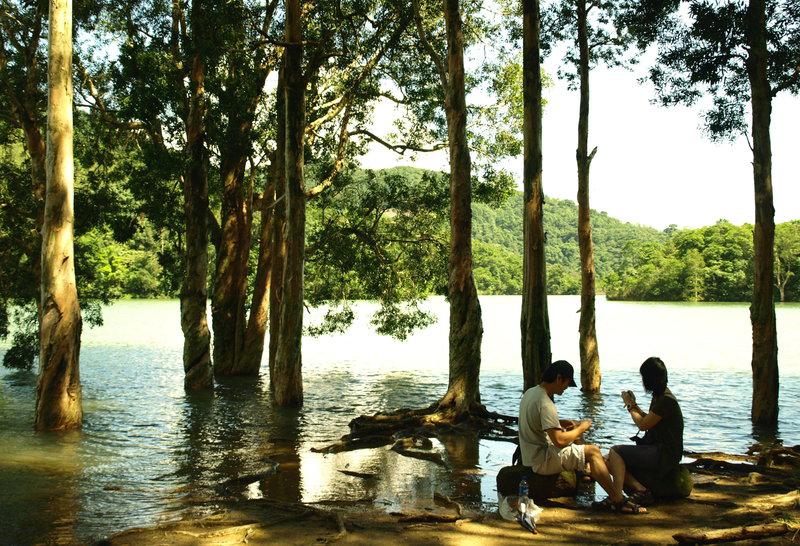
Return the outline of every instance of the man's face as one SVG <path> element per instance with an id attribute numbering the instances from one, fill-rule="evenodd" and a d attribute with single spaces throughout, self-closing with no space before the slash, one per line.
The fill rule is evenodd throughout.
<path id="1" fill-rule="evenodd" d="M 556 388 L 555 393 L 559 395 L 563 394 L 563 393 L 570 385 L 570 379 L 564 377 L 559 374 L 556 379 Z"/>

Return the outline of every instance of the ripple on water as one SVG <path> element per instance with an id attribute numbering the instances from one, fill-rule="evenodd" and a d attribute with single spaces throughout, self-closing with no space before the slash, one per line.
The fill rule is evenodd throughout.
<path id="1" fill-rule="evenodd" d="M 447 385 L 447 319 L 401 343 L 371 334 L 367 320 L 358 320 L 351 334 L 304 340 L 305 407 L 300 411 L 273 409 L 267 379 L 221 382 L 212 394 L 187 396 L 182 385 L 181 342 L 177 302 L 122 302 L 107 312 L 104 329 L 86 331 L 81 357 L 85 420 L 82 432 L 64 436 L 32 434 L 36 375 L 0 370 L 0 492 L 0 526 L 13 542 L 86 541 L 120 529 L 176 517 L 190 506 L 224 496 L 235 498 L 262 495 L 289 501 L 369 499 L 376 506 L 392 510 L 409 503 L 426 508 L 436 490 L 471 506 L 494 507 L 494 475 L 511 460 L 514 444 L 473 439 L 445 439 L 436 446 L 450 466 L 448 470 L 383 449 L 324 455 L 309 451 L 348 432 L 348 422 L 358 414 L 426 406 L 443 394 Z M 589 399 L 573 388 L 557 401 L 561 416 L 591 418 L 595 425 L 588 438 L 605 448 L 628 441 L 634 430 L 617 394 L 622 388 L 634 390 L 641 401 L 648 401 L 637 375 L 638 364 L 649 354 L 662 354 L 670 370 L 670 385 L 680 400 L 686 421 L 686 449 L 742 452 L 762 435 L 749 424 L 750 379 L 746 305 L 710 306 L 629 305 L 598 302 L 603 382 L 601 394 Z M 482 298 L 485 313 L 484 364 L 480 380 L 483 403 L 504 414 L 517 414 L 522 378 L 518 363 L 518 298 Z M 778 436 L 789 444 L 800 443 L 800 351 L 800 341 L 784 333 L 800 329 L 800 307 L 779 309 L 782 402 Z M 553 354 L 577 362 L 577 298 L 552 300 Z M 279 462 L 282 470 L 251 487 L 219 488 L 228 479 L 262 470 L 268 459 Z M 341 469 L 380 474 L 376 481 L 346 477 Z M 430 304 L 440 317 L 446 317 L 446 305 L 438 300 Z"/>

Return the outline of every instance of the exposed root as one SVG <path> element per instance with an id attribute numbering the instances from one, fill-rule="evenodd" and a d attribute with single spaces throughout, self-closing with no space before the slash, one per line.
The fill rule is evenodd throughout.
<path id="1" fill-rule="evenodd" d="M 517 431 L 507 425 L 517 423 L 517 418 L 488 411 L 483 405 L 474 404 L 467 410 L 457 410 L 453 407 L 437 403 L 423 409 L 402 409 L 389 413 L 378 414 L 370 416 L 362 415 L 349 422 L 350 433 L 343 436 L 340 441 L 321 448 L 312 448 L 313 452 L 330 453 L 380 447 L 393 444 L 392 449 L 404 455 L 433 460 L 428 454 L 418 457 L 419 451 L 409 452 L 410 448 L 428 450 L 433 447 L 429 439 L 449 434 L 460 435 L 477 433 L 481 438 L 516 442 Z"/>
<path id="2" fill-rule="evenodd" d="M 463 519 L 461 516 L 453 516 L 429 513 L 423 513 L 425 514 L 402 515 L 398 518 L 398 522 L 403 523 L 455 523 Z"/>
<path id="3" fill-rule="evenodd" d="M 412 450 L 401 448 L 393 447 L 392 450 L 401 455 L 408 457 L 432 462 L 441 466 L 445 467 L 446 465 L 439 453 L 435 452 L 431 452 Z"/>
<path id="4" fill-rule="evenodd" d="M 459 517 L 463 517 L 463 512 L 462 508 L 460 504 L 456 502 L 451 500 L 448 496 L 443 495 L 437 492 L 434 492 L 433 501 L 438 505 L 447 508 L 455 510 Z"/>

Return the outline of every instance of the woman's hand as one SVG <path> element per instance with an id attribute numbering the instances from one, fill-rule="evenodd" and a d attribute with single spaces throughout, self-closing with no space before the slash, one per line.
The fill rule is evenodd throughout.
<path id="1" fill-rule="evenodd" d="M 626 407 L 629 407 L 636 404 L 636 400 L 635 396 L 632 391 L 628 390 L 623 390 L 621 393 L 621 397 Z"/>

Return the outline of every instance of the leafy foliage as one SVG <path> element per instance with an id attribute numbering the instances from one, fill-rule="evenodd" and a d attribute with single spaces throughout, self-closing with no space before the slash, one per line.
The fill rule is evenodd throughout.
<path id="1" fill-rule="evenodd" d="M 712 139 L 731 139 L 740 135 L 747 130 L 746 106 L 750 99 L 750 84 L 748 78 L 749 53 L 748 48 L 747 1 L 714 2 L 703 0 L 631 0 L 620 20 L 642 49 L 654 43 L 659 47 L 657 61 L 650 71 L 649 78 L 656 88 L 658 99 L 663 105 L 702 103 L 705 108 L 705 129 Z M 800 89 L 800 3 L 796 0 L 773 0 L 766 2 L 767 21 L 768 75 L 773 96 L 784 90 L 797 95 Z"/>

